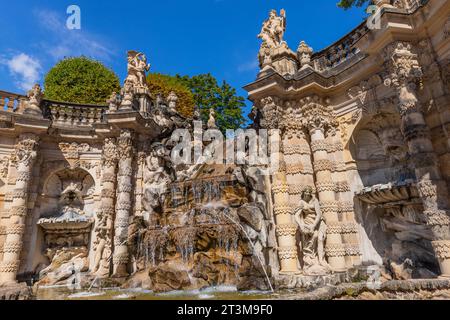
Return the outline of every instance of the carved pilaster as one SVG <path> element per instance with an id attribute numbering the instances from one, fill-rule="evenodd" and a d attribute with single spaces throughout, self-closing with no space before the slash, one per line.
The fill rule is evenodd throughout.
<path id="1" fill-rule="evenodd" d="M 15 282 L 20 263 L 20 257 L 25 229 L 26 216 L 28 209 L 28 192 L 34 162 L 37 156 L 37 150 L 39 137 L 34 134 L 28 133 L 24 133 L 19 136 L 15 149 L 10 159 L 17 168 L 17 177 L 15 187 L 12 194 L 11 215 L 7 224 L 3 260 L 0 266 L 0 283 L 6 283 Z"/>
<path id="2" fill-rule="evenodd" d="M 385 79 L 385 85 L 391 86 L 396 90 L 398 98 L 398 108 L 401 115 L 403 135 L 407 141 L 409 152 L 412 156 L 416 176 L 418 180 L 417 185 L 424 208 L 425 220 L 431 227 L 435 241 L 433 243 L 450 240 L 450 232 L 448 214 L 448 192 L 446 184 L 442 179 L 440 171 L 437 165 L 437 158 L 429 134 L 429 129 L 424 117 L 422 107 L 418 97 L 418 92 L 423 86 L 424 76 L 416 49 L 412 43 L 399 41 L 387 46 L 384 51 L 386 62 L 386 67 L 390 73 L 389 77 Z M 440 264 L 442 274 L 450 277 L 450 258 L 443 256 L 436 250 L 439 246 L 434 245 L 435 251 Z"/>
<path id="3" fill-rule="evenodd" d="M 118 163 L 117 186 L 116 216 L 115 218 L 114 253 L 113 257 L 114 273 L 115 276 L 122 276 L 127 275 L 127 265 L 129 261 L 128 243 L 127 245 L 129 221 L 132 207 L 132 196 L 133 186 L 132 182 L 133 176 L 133 145 L 134 131 L 127 129 L 123 129 L 120 134 L 117 145 L 119 158 Z"/>
<path id="4" fill-rule="evenodd" d="M 96 234 L 96 238 L 94 244 L 95 255 L 94 264 L 92 268 L 92 272 L 101 277 L 110 276 L 112 248 L 113 226 L 113 221 L 115 212 L 116 182 L 117 180 L 116 171 L 118 159 L 116 141 L 114 138 L 106 138 L 104 143 L 102 157 L 101 198 L 101 206 L 99 211 L 97 214 L 97 221 L 95 230 Z"/>
<path id="5" fill-rule="evenodd" d="M 311 138 L 311 146 L 313 146 L 313 164 L 316 181 L 316 187 L 321 208 L 326 224 L 333 226 L 340 223 L 339 212 L 339 204 L 335 198 L 335 190 L 331 173 L 334 168 L 333 161 L 331 161 L 328 152 L 328 146 L 325 138 L 325 134 L 332 124 L 331 112 L 321 104 L 318 98 L 313 98 L 302 108 L 307 120 L 306 124 L 309 130 Z M 343 242 L 341 233 L 333 233 L 337 228 L 332 228 L 327 235 L 325 250 L 329 265 L 335 271 L 342 271 L 346 269 L 346 263 L 345 259 L 346 253 L 346 247 Z"/>

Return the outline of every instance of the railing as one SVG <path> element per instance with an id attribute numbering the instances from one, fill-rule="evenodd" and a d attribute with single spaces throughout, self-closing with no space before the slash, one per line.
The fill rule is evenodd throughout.
<path id="1" fill-rule="evenodd" d="M 13 112 L 19 108 L 21 106 L 22 106 L 27 99 L 27 97 L 23 95 L 12 93 L 0 90 L 0 111 L 4 111 Z"/>
<path id="2" fill-rule="evenodd" d="M 108 105 L 88 105 L 44 100 L 43 103 L 43 116 L 52 120 L 54 124 L 66 126 L 88 126 L 95 123 L 103 123 L 104 115 L 108 109 Z"/>
<path id="3" fill-rule="evenodd" d="M 366 24 L 366 20 L 357 27 L 355 29 L 332 45 L 312 55 L 312 61 L 315 69 L 319 72 L 323 72 L 329 70 L 338 66 L 356 56 L 360 51 L 357 46 L 357 42 L 370 31 Z M 413 13 L 423 6 L 427 4 L 430 0 L 398 0 L 397 6 L 402 9 L 406 9 L 408 13 Z"/>
<path id="4" fill-rule="evenodd" d="M 404 2 L 405 9 L 409 11 L 409 12 L 413 12 L 415 11 L 420 7 L 426 4 L 429 0 L 402 0 L 403 4 Z"/>
<path id="5" fill-rule="evenodd" d="M 366 25 L 365 21 L 350 33 L 332 45 L 325 49 L 312 55 L 312 59 L 314 67 L 317 71 L 322 72 L 333 68 L 339 65 L 355 56 L 360 50 L 356 47 L 356 44 L 369 30 Z"/>

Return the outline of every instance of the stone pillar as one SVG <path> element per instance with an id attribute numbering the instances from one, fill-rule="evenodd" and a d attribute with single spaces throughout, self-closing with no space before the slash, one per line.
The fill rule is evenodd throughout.
<path id="1" fill-rule="evenodd" d="M 12 158 L 17 167 L 17 177 L 15 186 L 12 197 L 12 202 L 9 221 L 6 230 L 6 237 L 4 247 L 4 251 L 3 260 L 0 266 L 0 284 L 11 283 L 16 282 L 16 278 L 20 263 L 20 257 L 23 241 L 23 237 L 25 230 L 25 225 L 28 208 L 28 190 L 30 182 L 33 165 L 37 155 L 37 150 L 39 137 L 34 134 L 29 133 L 25 133 L 20 135 Z"/>
<path id="2" fill-rule="evenodd" d="M 134 131 L 127 129 L 122 129 L 118 141 L 118 151 L 119 159 L 118 166 L 117 189 L 116 214 L 114 226 L 115 228 L 114 245 L 113 266 L 113 275 L 119 277 L 128 275 L 127 267 L 129 262 L 129 256 L 127 240 L 128 240 L 128 230 L 129 222 L 132 206 L 133 186 L 132 182 L 133 176 L 133 139 Z"/>
<path id="3" fill-rule="evenodd" d="M 423 204 L 426 223 L 430 226 L 433 233 L 432 245 L 440 265 L 442 276 L 450 278 L 450 223 L 447 183 L 442 179 L 440 171 L 437 165 L 438 161 L 431 142 L 429 130 L 424 117 L 418 97 L 418 90 L 422 87 L 423 73 L 412 43 L 398 41 L 391 44 L 385 48 L 385 53 L 387 68 L 391 73 L 389 78 L 385 79 L 385 84 L 394 87 L 397 92 L 399 101 L 398 108 L 401 115 L 401 130 L 407 142 L 412 164 L 414 164 L 418 190 Z"/>
<path id="4" fill-rule="evenodd" d="M 113 222 L 115 210 L 116 186 L 117 177 L 116 172 L 117 164 L 118 160 L 116 142 L 114 138 L 106 138 L 103 148 L 103 170 L 101 184 L 101 206 L 96 229 L 96 241 L 94 269 L 93 271 L 99 276 L 110 276 L 112 248 Z"/>
<path id="5" fill-rule="evenodd" d="M 144 186 L 144 168 L 146 155 L 144 151 L 140 151 L 138 152 L 137 161 L 136 180 L 135 187 L 135 214 L 138 216 L 143 216 L 143 212 L 144 210 L 143 206 Z"/>
<path id="6" fill-rule="evenodd" d="M 328 228 L 325 250 L 329 264 L 333 271 L 344 271 L 346 268 L 345 257 L 346 249 L 342 241 L 340 226 L 340 221 L 338 213 L 338 205 L 335 199 L 334 184 L 331 178 L 331 172 L 333 168 L 333 164 L 329 158 L 326 146 L 324 124 L 318 121 L 308 123 L 311 139 L 311 145 L 313 153 L 313 163 L 316 180 L 316 186 L 323 216 Z"/>
<path id="7" fill-rule="evenodd" d="M 293 210 L 289 194 L 289 187 L 286 176 L 286 166 L 282 151 L 277 154 L 271 154 L 272 159 L 279 159 L 279 168 L 278 172 L 272 175 L 272 184 L 273 210 L 275 218 L 277 242 L 278 244 L 277 250 L 280 263 L 280 274 L 293 274 L 300 273 L 299 268 L 298 249 L 296 239 L 297 226 L 293 221 Z M 262 115 L 261 126 L 266 129 L 278 129 L 282 111 L 280 105 L 281 103 L 278 98 L 269 96 L 261 100 L 261 111 Z"/>
<path id="8" fill-rule="evenodd" d="M 272 190 L 274 205 L 274 211 L 276 227 L 276 231 L 278 246 L 278 253 L 280 264 L 280 274 L 292 274 L 299 273 L 299 267 L 298 252 L 296 238 L 297 225 L 293 223 L 292 212 L 292 208 L 289 201 L 289 187 L 286 180 L 286 175 L 283 168 L 273 176 Z"/>
<path id="9" fill-rule="evenodd" d="M 333 126 L 330 131 L 329 137 L 328 150 L 330 157 L 333 161 L 332 179 L 334 183 L 334 189 L 336 198 L 338 205 L 338 210 L 341 217 L 341 224 L 339 227 L 346 250 L 345 257 L 347 268 L 360 265 L 361 261 L 361 257 L 358 230 L 358 226 L 355 219 L 353 196 L 350 191 L 344 158 L 344 147 L 340 139 L 341 135 L 337 126 Z"/>

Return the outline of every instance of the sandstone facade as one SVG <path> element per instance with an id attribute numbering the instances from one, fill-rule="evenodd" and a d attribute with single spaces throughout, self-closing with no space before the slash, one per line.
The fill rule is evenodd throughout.
<path id="1" fill-rule="evenodd" d="M 0 283 L 4 285 L 31 278 L 52 284 L 69 279 L 74 271 L 95 279 L 132 277 L 127 284 L 166 291 L 220 284 L 234 284 L 243 289 L 253 288 L 264 289 L 275 283 L 283 283 L 287 286 L 308 286 L 305 279 L 346 278 L 352 271 L 376 264 L 385 279 L 450 277 L 449 189 L 450 185 L 450 3 L 446 1 L 397 0 L 381 2 L 381 28 L 372 30 L 363 24 L 326 49 L 316 53 L 303 40 L 295 53 L 283 39 L 286 26 L 286 13 L 271 12 L 261 31 L 260 71 L 255 82 L 245 87 L 254 106 L 251 115 L 255 129 L 280 129 L 282 140 L 279 171 L 269 177 L 260 174 L 263 167 L 206 165 L 178 166 L 170 161 L 171 135 L 176 128 L 188 128 L 194 135 L 192 121 L 176 113 L 177 96 L 153 97 L 145 83 L 145 73 L 149 68 L 145 55 L 130 50 L 128 76 L 120 93 L 113 93 L 105 105 L 80 105 L 46 100 L 38 84 L 25 96 L 0 91 Z M 206 128 L 216 128 L 212 112 Z"/>

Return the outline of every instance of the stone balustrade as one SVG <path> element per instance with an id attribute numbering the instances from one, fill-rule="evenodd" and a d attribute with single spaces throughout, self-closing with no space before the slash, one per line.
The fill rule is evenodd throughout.
<path id="1" fill-rule="evenodd" d="M 54 123 L 58 125 L 77 126 L 90 125 L 103 122 L 104 115 L 108 109 L 108 105 L 88 105 L 44 100 L 43 103 L 43 111 L 44 117 L 51 119 Z"/>
<path id="2" fill-rule="evenodd" d="M 12 112 L 16 111 L 24 103 L 27 98 L 26 96 L 14 93 L 3 91 L 0 90 L 0 110 Z"/>
<path id="3" fill-rule="evenodd" d="M 359 39 L 361 39 L 369 30 L 364 22 L 346 36 L 327 48 L 312 55 L 312 63 L 314 67 L 317 71 L 322 72 L 332 69 L 340 65 L 344 62 L 349 60 L 354 57 L 360 52 L 356 45 Z"/>

